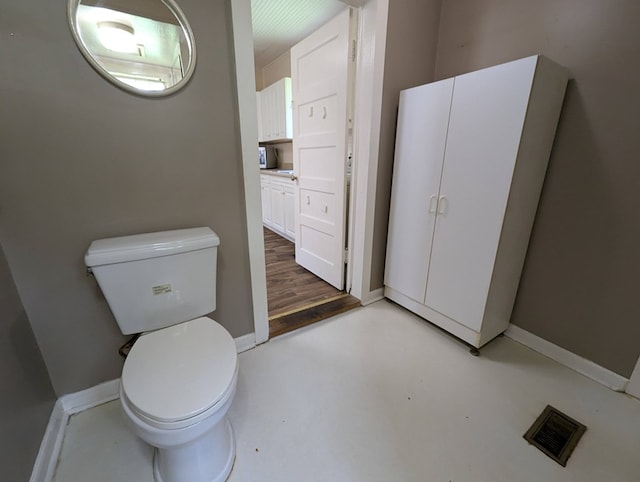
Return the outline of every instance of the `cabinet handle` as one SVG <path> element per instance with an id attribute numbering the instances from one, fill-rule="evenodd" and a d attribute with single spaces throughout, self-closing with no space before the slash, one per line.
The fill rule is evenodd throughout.
<path id="1" fill-rule="evenodd" d="M 443 214 L 447 211 L 448 203 L 447 198 L 444 196 L 440 196 L 438 200 L 438 208 L 437 213 L 439 214 Z"/>
<path id="2" fill-rule="evenodd" d="M 313 117 L 313 106 L 310 106 L 309 111 L 308 117 Z"/>
<path id="3" fill-rule="evenodd" d="M 432 195 L 429 199 L 429 213 L 433 213 L 432 214 L 436 213 L 436 210 L 437 202 L 435 203 L 433 202 L 437 200 L 437 196 L 436 195 Z"/>
<path id="4" fill-rule="evenodd" d="M 326 119 L 327 115 L 327 110 L 325 106 L 323 106 L 323 119 Z"/>

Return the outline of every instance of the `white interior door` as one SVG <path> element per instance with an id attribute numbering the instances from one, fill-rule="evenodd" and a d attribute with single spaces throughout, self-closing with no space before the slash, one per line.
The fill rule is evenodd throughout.
<path id="1" fill-rule="evenodd" d="M 444 157 L 450 106 L 454 83 L 453 78 L 402 91 L 400 96 L 389 225 L 385 279 L 385 285 L 419 302 L 424 303 L 439 189 Z"/>
<path id="2" fill-rule="evenodd" d="M 425 304 L 476 331 L 480 330 L 512 178 L 536 63 L 535 57 L 455 77 L 446 149 L 428 280 Z"/>
<path id="3" fill-rule="evenodd" d="M 295 249 L 297 263 L 339 289 L 344 289 L 344 258 L 346 223 L 346 176 L 349 73 L 352 60 L 350 56 L 350 40 L 351 10 L 347 9 L 291 49 L 292 92 L 293 98 L 293 157 L 294 173 L 297 177 L 295 201 L 296 222 Z"/>

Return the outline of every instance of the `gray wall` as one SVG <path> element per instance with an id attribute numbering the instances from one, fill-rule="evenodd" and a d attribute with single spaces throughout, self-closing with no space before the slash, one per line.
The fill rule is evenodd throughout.
<path id="1" fill-rule="evenodd" d="M 538 53 L 545 55 L 569 68 L 573 80 L 569 85 L 512 319 L 513 323 L 524 329 L 624 376 L 629 376 L 640 353 L 640 305 L 637 301 L 640 272 L 640 216 L 637 211 L 640 201 L 640 173 L 638 128 L 640 71 L 640 32 L 637 22 L 640 17 L 640 3 L 635 0 L 562 0 L 520 1 L 484 0 L 443 0 L 437 45 L 436 80 Z M 372 272 L 372 289 L 382 285 L 382 280 Z M 378 196 L 378 209 L 384 211 L 386 196 Z M 425 57 L 429 58 L 433 43 L 424 43 Z M 383 166 L 379 174 L 379 185 L 386 181 Z M 386 153 L 381 150 L 380 161 L 387 166 Z M 378 251 L 377 262 L 383 260 L 383 253 Z M 377 212 L 376 223 L 384 216 Z"/>
<path id="2" fill-rule="evenodd" d="M 383 286 L 384 269 L 393 160 L 395 145 L 395 131 L 400 90 L 427 83 L 433 80 L 441 0 L 391 0 L 389 5 L 383 87 L 383 92 L 376 192 L 376 198 L 370 283 L 371 290 Z"/>
<path id="3" fill-rule="evenodd" d="M 86 276 L 82 257 L 91 240 L 112 236 L 203 225 L 211 227 L 221 238 L 218 263 L 218 308 L 214 316 L 236 337 L 253 331 L 252 307 L 234 74 L 229 2 L 179 1 L 194 30 L 199 55 L 195 73 L 187 88 L 168 98 L 148 99 L 125 93 L 104 80 L 86 62 L 74 44 L 66 21 L 66 2 L 6 0 L 0 21 L 3 41 L 0 46 L 0 89 L 3 103 L 0 116 L 0 237 L 8 262 L 57 394 L 74 392 L 120 376 L 122 362 L 116 351 L 124 340 L 93 279 Z"/>
<path id="4" fill-rule="evenodd" d="M 0 428 L 0 464 L 3 480 L 14 481 L 28 480 L 55 401 L 55 396 L 49 377 L 13 280 L 0 244 Z"/>

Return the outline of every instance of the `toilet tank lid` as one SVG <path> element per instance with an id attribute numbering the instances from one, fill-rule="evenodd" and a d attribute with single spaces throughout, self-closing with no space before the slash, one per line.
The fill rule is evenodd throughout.
<path id="1" fill-rule="evenodd" d="M 118 237 L 93 241 L 85 254 L 85 265 L 91 267 L 159 257 L 219 246 L 219 237 L 208 227 L 191 228 Z"/>

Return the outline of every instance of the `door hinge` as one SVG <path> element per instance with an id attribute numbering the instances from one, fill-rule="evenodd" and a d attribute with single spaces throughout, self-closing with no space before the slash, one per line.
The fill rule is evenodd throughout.
<path id="1" fill-rule="evenodd" d="M 355 63 L 356 57 L 357 48 L 356 50 L 357 42 L 356 40 L 352 40 L 352 46 L 351 61 Z"/>
<path id="2" fill-rule="evenodd" d="M 345 248 L 343 254 L 343 263 L 346 264 L 348 263 L 348 255 L 349 253 L 348 248 Z"/>

